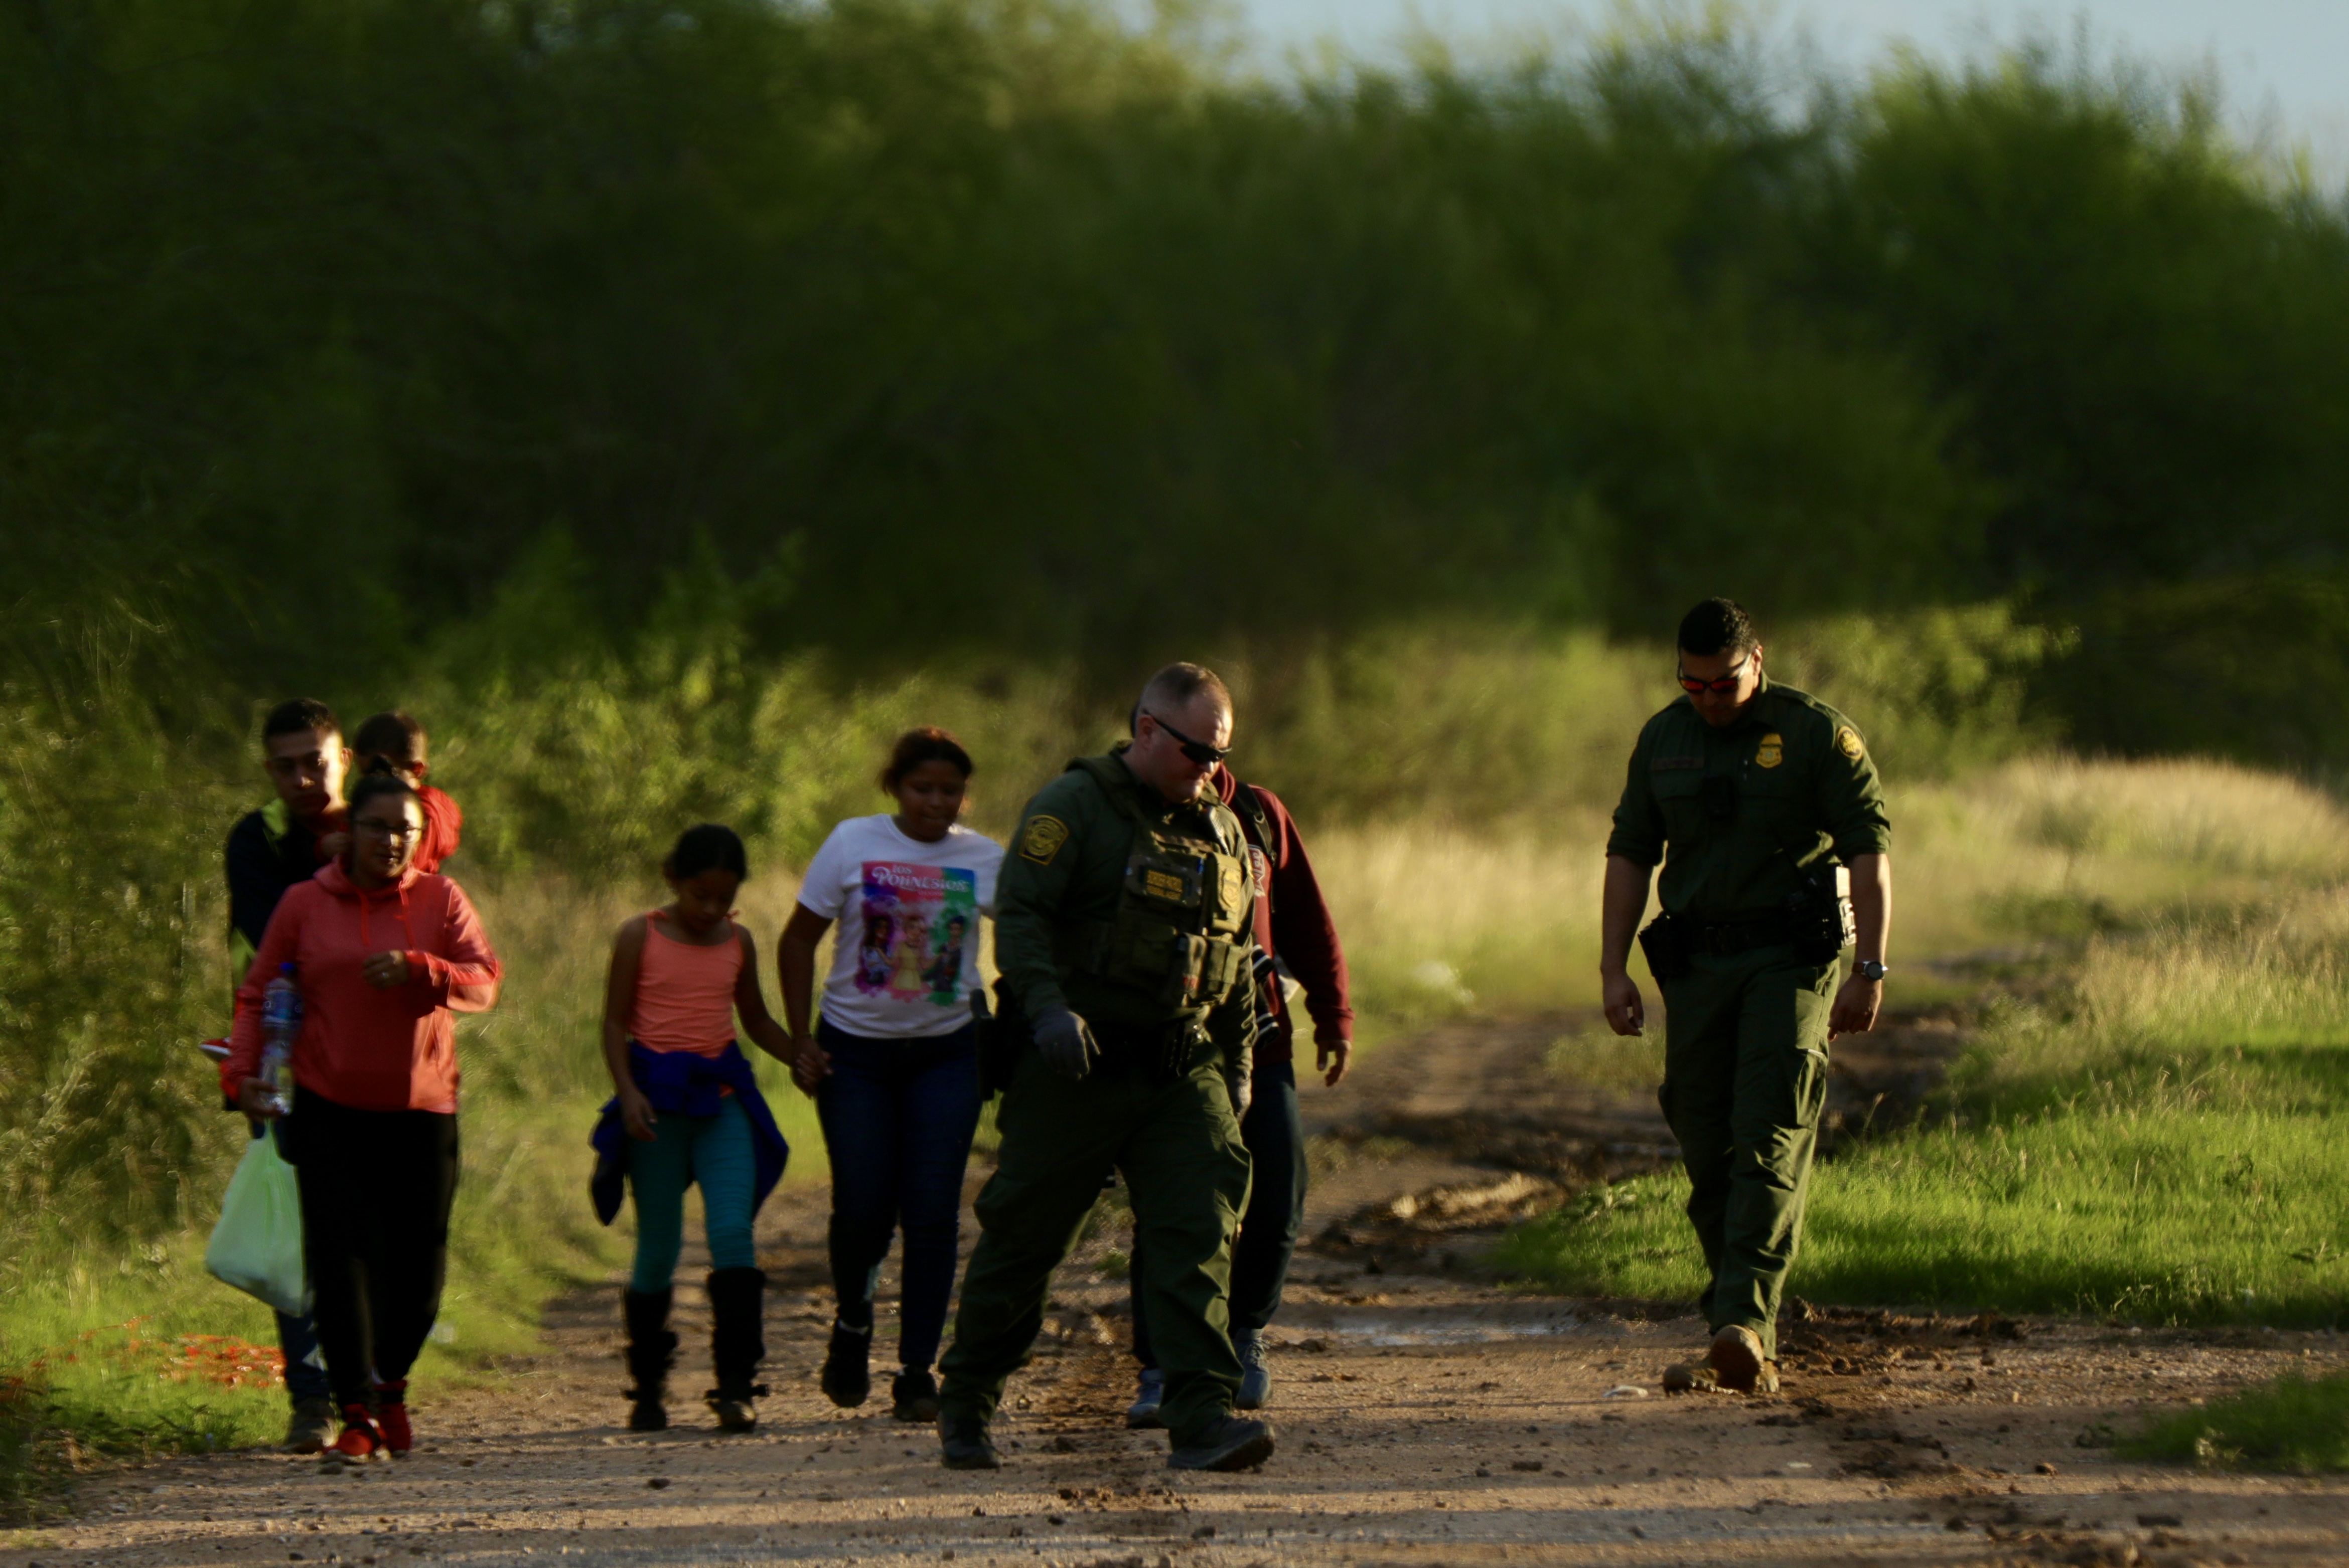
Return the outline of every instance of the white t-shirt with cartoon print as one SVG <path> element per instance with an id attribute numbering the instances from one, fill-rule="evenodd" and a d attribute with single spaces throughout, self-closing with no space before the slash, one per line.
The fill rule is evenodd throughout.
<path id="1" fill-rule="evenodd" d="M 924 1038 L 951 1034 L 970 1022 L 969 997 L 979 984 L 979 919 L 994 915 L 997 882 L 1005 850 L 983 835 L 957 825 L 939 842 L 926 844 L 904 833 L 886 813 L 844 820 L 834 829 L 806 869 L 797 902 L 835 923 L 833 961 L 823 988 L 821 1015 L 847 1034 L 871 1037 Z"/>

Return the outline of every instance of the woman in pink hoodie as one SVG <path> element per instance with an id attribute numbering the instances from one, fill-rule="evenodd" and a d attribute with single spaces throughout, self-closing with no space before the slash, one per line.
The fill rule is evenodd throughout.
<path id="1" fill-rule="evenodd" d="M 397 775 L 372 775 L 357 785 L 350 805 L 351 842 L 344 855 L 283 895 L 241 989 L 232 1050 L 221 1069 L 223 1088 L 250 1117 L 276 1115 L 268 1085 L 258 1078 L 265 984 L 293 965 L 305 1008 L 290 1066 L 296 1093 L 283 1144 L 297 1170 L 316 1326 L 344 1429 L 335 1448 L 347 1459 L 405 1453 L 413 1444 L 405 1399 L 407 1373 L 437 1318 L 459 1159 L 453 1012 L 487 1010 L 495 1001 L 502 971 L 470 901 L 453 881 L 412 868 L 425 818 L 414 789 Z"/>

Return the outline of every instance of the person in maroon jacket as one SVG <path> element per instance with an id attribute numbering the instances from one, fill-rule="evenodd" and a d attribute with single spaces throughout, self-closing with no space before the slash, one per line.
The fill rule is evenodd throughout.
<path id="1" fill-rule="evenodd" d="M 1284 969 L 1300 985 L 1314 1029 L 1317 1069 L 1333 1088 L 1350 1066 L 1352 1017 L 1346 961 L 1330 913 L 1288 810 L 1271 790 L 1240 782 L 1226 766 L 1213 779 L 1220 797 L 1240 820 L 1256 872 L 1255 938 L 1257 950 L 1258 1035 L 1252 1081 L 1253 1096 L 1241 1130 L 1254 1163 L 1254 1185 L 1233 1250 L 1229 1289 L 1230 1333 L 1244 1375 L 1235 1403 L 1241 1409 L 1262 1408 L 1270 1402 L 1270 1377 L 1262 1335 L 1278 1307 L 1301 1222 L 1309 1175 L 1293 1056 L 1294 1021 L 1279 973 Z M 1163 1387 L 1143 1312 L 1139 1281 L 1143 1277 L 1138 1241 L 1131 1268 L 1134 1352 L 1142 1366 L 1136 1398 L 1126 1415 L 1130 1428 L 1156 1428 Z"/>

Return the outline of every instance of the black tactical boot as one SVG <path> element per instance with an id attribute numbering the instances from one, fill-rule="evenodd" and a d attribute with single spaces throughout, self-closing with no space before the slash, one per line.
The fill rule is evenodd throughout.
<path id="1" fill-rule="evenodd" d="M 1172 1449 L 1168 1467 L 1179 1470 L 1232 1471 L 1259 1467 L 1273 1455 L 1276 1436 L 1268 1422 L 1226 1415 L 1218 1425 L 1189 1445 Z"/>
<path id="2" fill-rule="evenodd" d="M 624 1290 L 624 1315 L 628 1338 L 626 1357 L 635 1386 L 623 1393 L 633 1402 L 627 1424 L 631 1431 L 656 1431 L 665 1429 L 668 1423 L 664 1403 L 666 1377 L 673 1360 L 678 1338 L 667 1327 L 673 1293 L 667 1289 L 652 1294 Z"/>
<path id="3" fill-rule="evenodd" d="M 768 1391 L 753 1381 L 763 1357 L 763 1295 L 766 1280 L 763 1272 L 754 1267 L 717 1270 L 707 1275 L 706 1286 L 713 1315 L 713 1361 L 718 1385 L 705 1397 L 723 1430 L 748 1431 L 757 1425 L 753 1399 Z"/>
<path id="4" fill-rule="evenodd" d="M 993 1470 L 1000 1468 L 1001 1460 L 990 1439 L 988 1423 L 973 1418 L 941 1417 L 939 1422 L 942 1464 L 949 1470 Z"/>

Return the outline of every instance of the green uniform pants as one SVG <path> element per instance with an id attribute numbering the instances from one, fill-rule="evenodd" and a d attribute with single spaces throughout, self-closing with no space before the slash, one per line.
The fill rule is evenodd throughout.
<path id="1" fill-rule="evenodd" d="M 1686 1211 L 1696 1230 L 1712 1280 L 1703 1301 L 1712 1329 L 1739 1325 L 1754 1331 L 1775 1359 L 1775 1327 L 1787 1274 L 1799 1248 L 1804 1205 L 1826 1089 L 1829 1013 L 1837 966 L 1800 963 L 1781 944 L 1732 955 L 1699 954 L 1689 975 L 1661 984 L 1667 1012 L 1665 1078 L 1659 1100 L 1680 1145 L 1693 1189 Z"/>
<path id="2" fill-rule="evenodd" d="M 1176 1447 L 1195 1444 L 1231 1411 L 1241 1371 L 1228 1336 L 1227 1292 L 1232 1242 L 1250 1189 L 1251 1166 L 1218 1065 L 1211 1058 L 1174 1081 L 1155 1083 L 1099 1068 L 1080 1082 L 1060 1077 L 1032 1050 L 1021 1061 L 999 1107 L 999 1162 L 975 1204 L 980 1233 L 964 1279 L 952 1346 L 942 1360 L 941 1412 L 948 1418 L 992 1420 L 1011 1372 L 1025 1364 L 1040 1325 L 1053 1272 L 1067 1255 L 1113 1166 L 1124 1176 L 1146 1264 L 1141 1295 L 1164 1379 L 1163 1416 Z"/>

